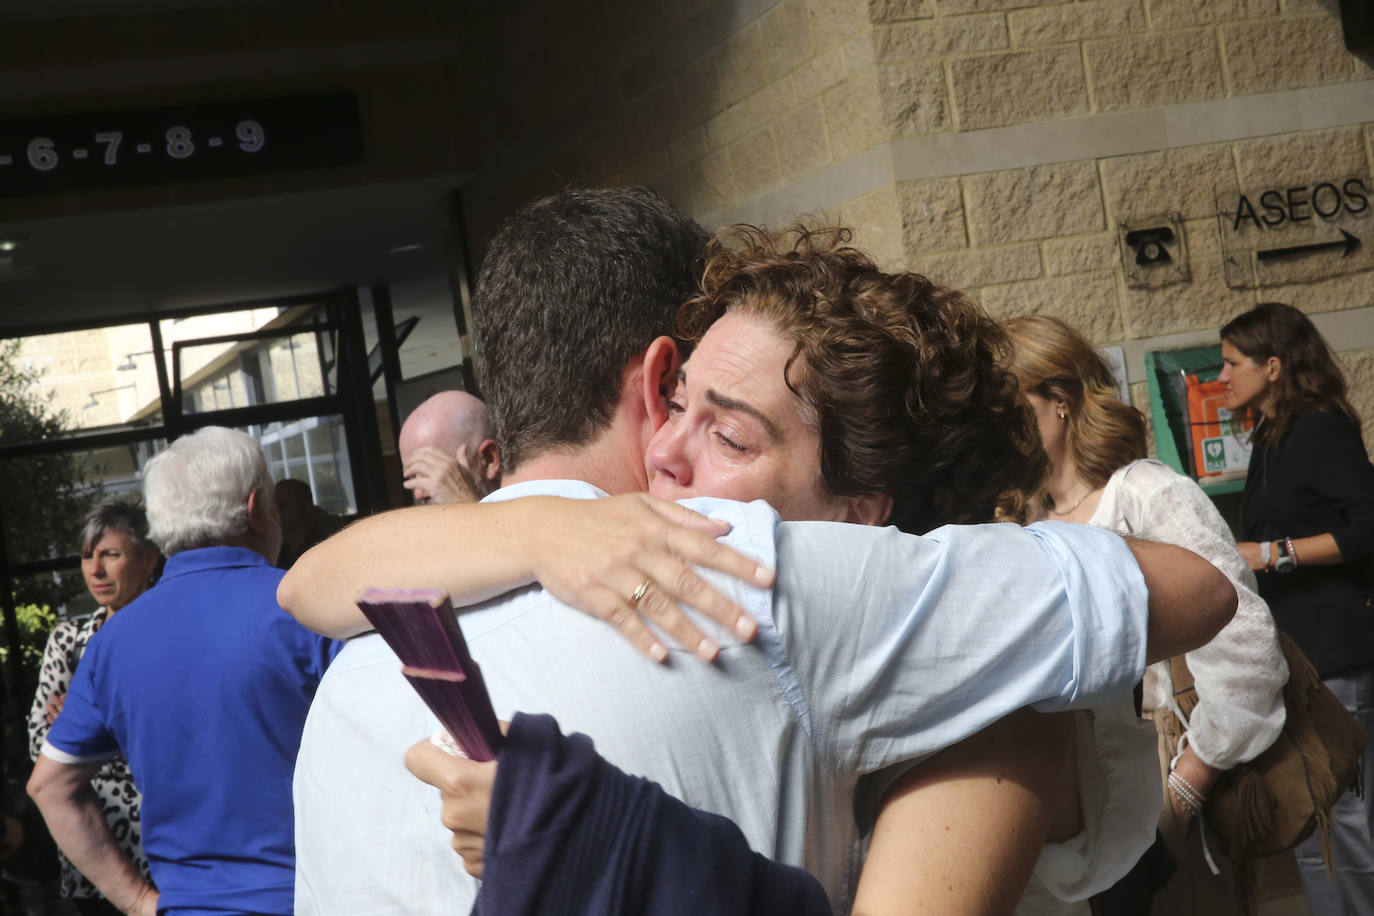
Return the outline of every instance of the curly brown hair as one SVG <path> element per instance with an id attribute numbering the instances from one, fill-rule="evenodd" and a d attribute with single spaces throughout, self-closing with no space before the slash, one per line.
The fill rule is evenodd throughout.
<path id="1" fill-rule="evenodd" d="M 795 343 L 783 380 L 810 410 L 821 443 L 820 468 L 824 487 L 839 497 L 878 491 L 894 501 L 889 523 L 911 533 L 923 533 L 942 524 L 1022 519 L 1024 506 L 1019 493 L 1033 489 L 1045 475 L 1046 459 L 1030 412 L 1009 369 L 1010 346 L 1001 328 L 964 294 L 938 285 L 917 273 L 885 273 L 864 253 L 848 245 L 852 233 L 842 228 L 809 229 L 799 226 L 777 236 L 755 226 L 733 226 L 717 234 L 710 245 L 700 293 L 684 304 L 679 316 L 680 335 L 698 342 L 712 323 L 730 310 L 767 320 Z"/>

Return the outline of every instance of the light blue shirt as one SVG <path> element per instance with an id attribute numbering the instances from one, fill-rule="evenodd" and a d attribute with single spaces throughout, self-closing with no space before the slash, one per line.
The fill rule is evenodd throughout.
<path id="1" fill-rule="evenodd" d="M 698 498 L 685 504 L 734 525 L 724 542 L 779 570 L 775 587 L 761 590 L 717 575 L 709 578 L 760 621 L 752 645 L 703 622 L 722 647 L 719 663 L 707 666 L 678 651 L 666 666 L 655 665 L 602 623 L 566 608 L 537 585 L 514 591 L 462 614 L 462 626 L 502 719 L 518 711 L 551 713 L 566 732 L 585 731 L 608 759 L 632 773 L 651 778 L 688 803 L 735 819 L 756 851 L 809 870 L 821 880 L 838 911 L 848 911 L 858 870 L 858 823 L 871 801 L 858 796 L 861 775 L 927 756 L 1028 704 L 1047 711 L 1100 705 L 1130 689 L 1144 672 L 1148 593 L 1125 542 L 1109 531 L 1058 523 L 948 527 L 918 538 L 891 529 L 828 523 L 781 523 L 769 505 Z M 443 916 L 467 911 L 476 892 L 439 821 L 440 796 L 404 771 L 403 752 L 437 727 L 379 636 L 354 639 L 327 671 L 307 721 L 295 776 L 298 916 L 397 913 Z M 489 501 L 538 494 L 595 499 L 606 495 L 588 483 L 537 480 L 500 489 Z M 422 586 L 419 582 L 389 583 L 378 572 L 376 586 Z"/>

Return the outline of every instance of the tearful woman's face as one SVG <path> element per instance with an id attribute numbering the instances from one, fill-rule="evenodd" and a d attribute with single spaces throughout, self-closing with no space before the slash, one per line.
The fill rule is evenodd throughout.
<path id="1" fill-rule="evenodd" d="M 651 441 L 645 457 L 651 494 L 665 499 L 710 496 L 746 501 L 763 498 L 786 520 L 844 520 L 848 501 L 827 492 L 821 479 L 819 435 L 803 400 L 786 385 L 784 374 L 795 345 L 765 319 L 730 312 L 712 325 L 680 372 L 675 389 L 669 393 L 668 419 Z"/>

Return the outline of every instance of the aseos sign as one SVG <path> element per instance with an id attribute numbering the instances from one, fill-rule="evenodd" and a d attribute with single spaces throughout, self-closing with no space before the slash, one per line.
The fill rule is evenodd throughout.
<path id="1" fill-rule="evenodd" d="M 1374 188 L 1367 175 L 1349 175 L 1292 186 L 1288 185 L 1239 190 L 1232 188 L 1217 190 L 1220 231 L 1228 285 L 1234 288 L 1249 288 L 1315 280 L 1374 268 L 1374 246 L 1368 244 L 1374 209 Z"/>

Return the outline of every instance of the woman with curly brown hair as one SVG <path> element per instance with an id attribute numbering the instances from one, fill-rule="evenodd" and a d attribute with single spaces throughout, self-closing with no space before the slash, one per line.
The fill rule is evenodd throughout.
<path id="1" fill-rule="evenodd" d="M 1230 578 L 1241 600 L 1235 617 L 1210 643 L 1184 656 L 1194 679 L 1199 703 L 1185 719 L 1175 704 L 1172 674 L 1167 661 L 1154 664 L 1146 673 L 1143 707 L 1157 723 L 1161 769 L 1169 787 L 1159 827 L 1181 867 L 1156 898 L 1153 912 L 1168 914 L 1241 912 L 1231 875 L 1213 874 L 1195 804 L 1225 771 L 1260 754 L 1275 740 L 1285 720 L 1281 691 L 1288 677 L 1273 621 L 1221 515 L 1196 483 L 1145 455 L 1145 423 L 1140 411 L 1118 399 L 1115 379 L 1103 358 L 1081 334 L 1063 322 L 1045 315 L 1016 318 L 1003 324 L 1015 345 L 1014 367 L 1034 411 L 1051 468 L 1035 508 L 1037 516 L 1104 526 L 1120 533 L 1184 546 L 1203 556 Z M 1226 862 L 1211 840 L 1212 861 Z"/>
<path id="2" fill-rule="evenodd" d="M 917 273 L 882 273 L 868 256 L 848 245 L 848 230 L 796 230 L 778 237 L 755 227 L 739 226 L 716 236 L 699 293 L 683 306 L 679 319 L 681 337 L 696 345 L 669 400 L 669 419 L 650 443 L 646 457 L 651 494 L 670 499 L 702 495 L 768 500 L 785 518 L 890 524 L 917 535 L 943 524 L 983 522 L 1020 516 L 1022 492 L 1039 480 L 1045 461 L 1032 423 L 1019 401 L 1007 340 L 995 322 L 961 292 L 939 286 Z M 712 386 L 720 378 L 720 387 L 743 386 L 726 404 Z"/>
<path id="3" fill-rule="evenodd" d="M 1264 303 L 1234 319 L 1221 329 L 1227 407 L 1257 421 L 1242 507 L 1244 540 L 1239 544 L 1279 625 L 1308 657 L 1322 680 L 1371 733 L 1371 743 L 1366 747 L 1362 798 L 1352 791 L 1343 795 L 1332 812 L 1330 839 L 1334 877 L 1328 880 L 1322 854 L 1322 837 L 1317 833 L 1296 848 L 1298 863 L 1313 914 L 1374 913 L 1374 610 L 1374 587 L 1368 562 L 1374 550 L 1374 473 L 1365 450 L 1358 416 L 1347 398 L 1345 379 L 1325 340 L 1302 311 L 1283 303 Z"/>

